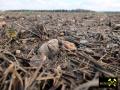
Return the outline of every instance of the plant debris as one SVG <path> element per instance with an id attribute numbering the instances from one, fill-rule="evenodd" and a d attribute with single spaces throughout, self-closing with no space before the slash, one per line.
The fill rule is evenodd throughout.
<path id="1" fill-rule="evenodd" d="M 48 12 L 35 12 L 31 13 L 25 12 L 11 12 L 1 12 L 0 21 L 0 90 L 104 90 L 115 90 L 114 88 L 110 89 L 104 88 L 99 88 L 99 77 L 117 77 L 119 82 L 118 85 L 118 90 L 120 90 L 120 23 L 119 19 L 120 19 L 119 14 L 111 13 L 85 12 L 76 13 L 74 12 L 69 13 L 65 12 L 62 13 L 58 12 L 54 13 Z"/>

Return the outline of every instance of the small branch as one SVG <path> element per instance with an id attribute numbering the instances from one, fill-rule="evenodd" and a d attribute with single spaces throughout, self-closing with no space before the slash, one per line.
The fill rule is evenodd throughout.
<path id="1" fill-rule="evenodd" d="M 26 88 L 30 88 L 28 87 L 31 86 L 36 79 L 40 70 L 41 69 L 44 62 L 44 61 L 43 59 L 40 65 L 31 78 L 30 78 L 29 83 L 26 87 Z"/>
<path id="2" fill-rule="evenodd" d="M 26 30 L 39 37 L 40 39 L 41 37 L 40 36 L 30 30 L 27 29 L 21 25 L 15 22 L 14 21 L 15 24 Z"/>
<path id="3" fill-rule="evenodd" d="M 101 72 L 108 75 L 108 76 L 115 77 L 115 75 L 104 69 L 102 65 L 99 65 L 101 64 L 94 59 L 94 58 L 89 55 L 85 54 L 87 53 L 81 52 L 83 53 L 78 53 L 78 54 L 87 59 L 95 65 L 95 69 L 96 69 Z"/>
<path id="4" fill-rule="evenodd" d="M 73 90 L 87 90 L 91 87 L 95 86 L 99 86 L 99 79 L 93 79 L 92 81 L 88 81 L 88 82 L 80 85 Z"/>

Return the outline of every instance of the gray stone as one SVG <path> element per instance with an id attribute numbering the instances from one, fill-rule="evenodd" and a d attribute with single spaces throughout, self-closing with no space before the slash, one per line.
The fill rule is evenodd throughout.
<path id="1" fill-rule="evenodd" d="M 50 40 L 42 45 L 39 49 L 38 51 L 40 51 L 37 53 L 41 54 L 44 54 L 45 55 L 49 58 L 52 59 L 59 51 L 59 44 L 57 39 L 53 39 L 51 40 Z"/>
<path id="2" fill-rule="evenodd" d="M 86 40 L 80 40 L 80 44 L 87 44 L 89 42 Z"/>

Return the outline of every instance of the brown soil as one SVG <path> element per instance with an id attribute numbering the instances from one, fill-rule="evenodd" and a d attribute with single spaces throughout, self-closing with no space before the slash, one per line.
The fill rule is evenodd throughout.
<path id="1" fill-rule="evenodd" d="M 99 88 L 98 82 L 100 77 L 117 77 L 119 83 L 120 79 L 120 13 L 98 13 L 94 12 L 76 13 L 48 12 L 36 12 L 32 13 L 28 12 L 1 12 L 0 14 L 2 18 L 0 18 L 0 90 L 89 90 L 114 90 L 117 88 Z M 65 50 L 61 47 L 59 52 L 51 58 L 47 57 L 47 60 L 44 61 L 43 62 L 39 56 L 39 49 L 43 43 L 44 43 L 52 39 L 65 40 L 75 44 L 78 50 Z M 118 83 L 118 90 L 120 90 L 120 86 Z M 6 22 L 5 25 L 2 25 L 2 22 Z"/>

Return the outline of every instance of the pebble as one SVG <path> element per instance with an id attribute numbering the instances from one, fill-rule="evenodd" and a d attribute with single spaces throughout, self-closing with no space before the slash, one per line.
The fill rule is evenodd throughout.
<path id="1" fill-rule="evenodd" d="M 80 44 L 87 44 L 89 42 L 86 40 L 80 40 Z"/>
<path id="2" fill-rule="evenodd" d="M 77 49 L 74 43 L 72 43 L 68 41 L 63 41 L 63 46 L 67 49 L 73 51 L 73 50 L 77 50 Z"/>
<path id="3" fill-rule="evenodd" d="M 64 36 L 64 33 L 62 32 L 61 31 L 60 36 Z"/>
<path id="4" fill-rule="evenodd" d="M 20 54 L 22 52 L 20 50 L 16 50 L 16 54 Z"/>

